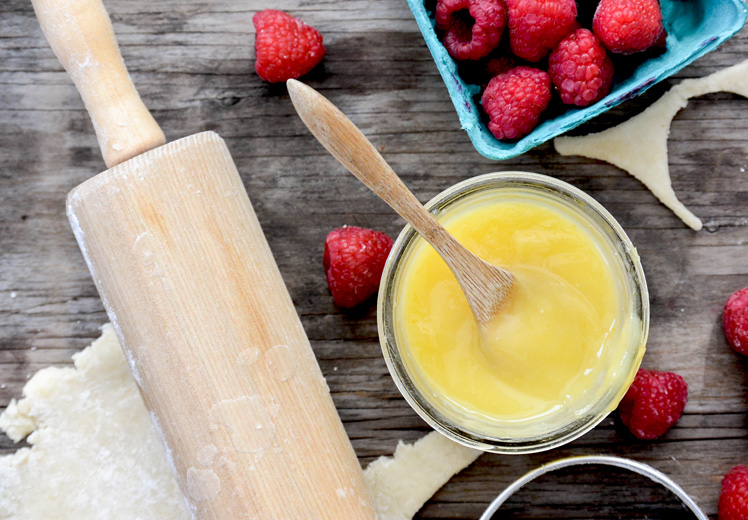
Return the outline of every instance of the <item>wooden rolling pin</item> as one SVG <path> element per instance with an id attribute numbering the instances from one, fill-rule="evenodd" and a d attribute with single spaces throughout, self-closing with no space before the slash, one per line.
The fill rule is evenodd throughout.
<path id="1" fill-rule="evenodd" d="M 374 519 L 374 508 L 358 462 L 331 399 L 329 391 L 234 164 L 222 139 L 212 132 L 201 133 L 164 145 L 164 136 L 138 96 L 122 61 L 107 13 L 99 0 L 33 0 L 34 8 L 52 48 L 75 83 L 92 118 L 108 170 L 77 187 L 69 194 L 67 210 L 73 230 L 121 343 L 194 518 L 202 520 L 293 519 Z"/>

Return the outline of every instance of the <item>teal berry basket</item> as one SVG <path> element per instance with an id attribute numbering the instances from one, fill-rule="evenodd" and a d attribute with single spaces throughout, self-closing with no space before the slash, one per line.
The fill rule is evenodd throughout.
<path id="1" fill-rule="evenodd" d="M 407 0 L 442 77 L 455 107 L 461 124 L 478 152 L 489 159 L 502 160 L 517 156 L 541 144 L 574 128 L 619 104 L 642 93 L 655 84 L 677 72 L 698 58 L 713 50 L 740 30 L 745 23 L 748 13 L 745 0 L 661 0 L 664 25 L 668 34 L 666 51 L 659 55 L 646 59 L 623 77 L 615 77 L 610 93 L 597 103 L 585 108 L 567 108 L 551 117 L 541 119 L 541 123 L 529 134 L 520 140 L 509 142 L 498 141 L 489 131 L 477 102 L 481 86 L 468 83 L 458 74 L 458 66 L 437 37 L 434 16 L 426 7 L 424 0 Z"/>

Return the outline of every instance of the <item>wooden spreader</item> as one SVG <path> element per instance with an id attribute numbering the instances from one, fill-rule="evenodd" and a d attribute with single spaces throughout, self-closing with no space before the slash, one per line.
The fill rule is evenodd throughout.
<path id="1" fill-rule="evenodd" d="M 203 520 L 340 519 L 375 519 L 374 507 L 358 462 L 331 399 L 330 394 L 234 164 L 222 139 L 213 132 L 200 133 L 164 145 L 164 136 L 136 92 L 119 53 L 109 18 L 100 0 L 33 0 L 34 8 L 52 48 L 75 83 L 92 118 L 108 170 L 77 187 L 69 194 L 67 210 L 73 230 L 125 353 L 194 518 Z"/>

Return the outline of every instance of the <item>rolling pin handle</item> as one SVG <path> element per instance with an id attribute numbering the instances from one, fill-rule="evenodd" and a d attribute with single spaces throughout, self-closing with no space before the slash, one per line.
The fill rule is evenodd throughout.
<path id="1" fill-rule="evenodd" d="M 93 123 L 105 163 L 110 168 L 133 157 L 164 144 L 165 140 L 164 134 L 140 98 L 130 78 L 119 50 L 110 20 L 101 0 L 31 0 L 43 31 L 56 55 L 75 84 L 84 102 Z"/>

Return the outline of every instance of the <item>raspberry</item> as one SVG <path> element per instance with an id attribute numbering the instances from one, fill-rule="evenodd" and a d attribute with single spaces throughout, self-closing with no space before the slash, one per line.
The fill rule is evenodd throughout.
<path id="1" fill-rule="evenodd" d="M 652 46 L 653 49 L 657 49 L 665 52 L 667 45 L 667 32 L 664 27 L 658 38 Z"/>
<path id="2" fill-rule="evenodd" d="M 551 81 L 549 76 L 546 72 L 526 66 L 519 66 L 495 77 L 488 83 L 481 100 L 483 108 L 490 118 L 488 126 L 493 135 L 500 140 L 518 139 L 528 134 L 537 124 L 541 114 L 547 107 L 551 99 Z"/>
<path id="3" fill-rule="evenodd" d="M 436 22 L 439 29 L 445 32 L 443 42 L 450 55 L 457 60 L 478 60 L 486 56 L 499 45 L 506 22 L 506 10 L 503 0 L 438 0 L 436 8 Z"/>
<path id="4" fill-rule="evenodd" d="M 572 0 L 506 0 L 507 4 L 509 17 L 508 21 L 510 44 L 513 53 L 517 56 L 532 62 L 537 62 L 547 55 L 561 39 L 568 35 L 574 29 L 577 12 L 576 2 Z"/>
<path id="5" fill-rule="evenodd" d="M 681 416 L 687 400 L 688 390 L 686 382 L 680 375 L 670 372 L 663 372 L 640 369 L 637 374 L 631 386 L 619 405 L 619 413 L 622 421 L 633 435 L 641 439 L 654 439 L 664 434 L 676 423 Z"/>
<path id="6" fill-rule="evenodd" d="M 351 226 L 345 226 L 334 230 L 328 234 L 325 243 L 323 262 L 329 287 L 332 293 L 335 304 L 344 308 L 351 308 L 366 300 L 377 291 L 386 259 L 393 245 L 392 239 L 382 232 Z"/>
<path id="7" fill-rule="evenodd" d="M 320 63 L 326 52 L 322 36 L 317 30 L 301 21 L 281 11 L 271 9 L 258 12 L 253 16 L 253 23 L 256 30 L 255 53 L 256 58 L 255 69 L 258 75 L 264 80 L 273 83 L 299 78 L 307 73 Z"/>
<path id="8" fill-rule="evenodd" d="M 589 30 L 580 28 L 562 40 L 552 52 L 549 58 L 549 74 L 554 85 L 560 96 L 563 103 L 581 106 L 586 106 L 600 100 L 609 92 L 613 76 L 613 64 L 598 38 Z"/>
<path id="9" fill-rule="evenodd" d="M 744 520 L 748 519 L 748 468 L 743 465 L 738 465 L 730 470 L 724 477 L 722 481 L 722 487 L 718 505 L 718 520 Z"/>
<path id="10" fill-rule="evenodd" d="M 658 43 L 662 44 L 662 39 L 665 34 L 659 0 L 601 0 L 598 6 L 593 19 L 593 30 L 608 50 L 614 53 L 625 54 L 631 54 L 644 51 Z"/>
<path id="11" fill-rule="evenodd" d="M 748 355 L 748 287 L 736 292 L 730 296 L 725 304 L 723 312 L 723 329 L 728 342 L 733 350 L 744 355 Z"/>
<path id="12" fill-rule="evenodd" d="M 491 78 L 504 73 L 515 67 L 516 65 L 513 58 L 509 56 L 499 56 L 497 57 L 493 57 L 488 59 L 485 64 L 485 68 Z"/>

